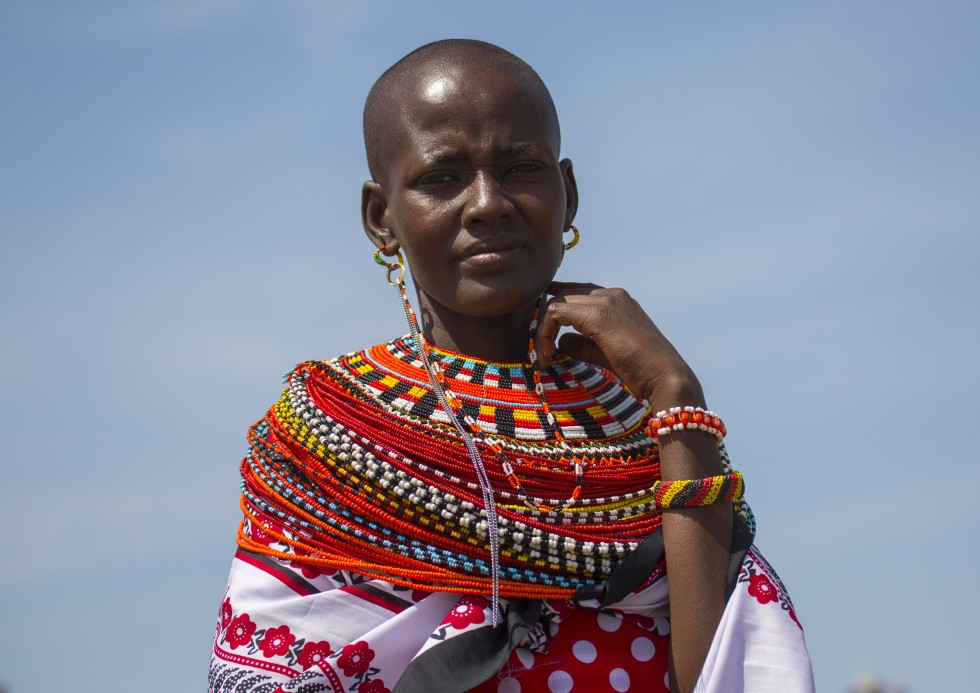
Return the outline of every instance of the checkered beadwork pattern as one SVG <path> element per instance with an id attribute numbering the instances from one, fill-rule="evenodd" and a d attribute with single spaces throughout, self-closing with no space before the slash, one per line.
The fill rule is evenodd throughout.
<path id="1" fill-rule="evenodd" d="M 534 394 L 533 367 L 530 363 L 497 364 L 434 349 L 432 353 L 442 361 L 443 371 L 451 381 L 452 391 L 462 399 L 464 411 L 477 421 L 486 433 L 526 441 L 543 441 L 556 438 L 554 428 L 549 424 L 540 401 Z M 650 414 L 646 403 L 634 397 L 611 372 L 594 365 L 560 356 L 540 375 L 549 405 L 566 439 L 583 441 L 615 438 L 635 428 Z M 438 402 L 410 338 L 404 337 L 388 343 L 341 357 L 335 366 L 357 381 L 367 394 L 414 418 L 448 423 L 449 419 L 439 408 Z"/>

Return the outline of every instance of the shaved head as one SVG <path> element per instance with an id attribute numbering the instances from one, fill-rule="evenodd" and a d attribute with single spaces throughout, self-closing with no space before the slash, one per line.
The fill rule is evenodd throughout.
<path id="1" fill-rule="evenodd" d="M 482 72 L 507 73 L 542 100 L 554 128 L 556 146 L 560 148 L 560 129 L 556 110 L 550 93 L 538 74 L 525 62 L 513 54 L 495 45 L 480 41 L 464 39 L 447 39 L 425 45 L 408 54 L 380 76 L 370 91 L 365 104 L 363 123 L 366 152 L 371 175 L 374 180 L 383 183 L 391 149 L 390 133 L 400 113 L 401 104 L 407 95 L 421 91 L 429 100 L 438 100 L 451 93 L 453 76 L 462 77 Z"/>

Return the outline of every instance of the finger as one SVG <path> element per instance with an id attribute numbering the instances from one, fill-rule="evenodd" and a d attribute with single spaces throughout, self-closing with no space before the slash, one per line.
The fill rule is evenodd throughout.
<path id="1" fill-rule="evenodd" d="M 571 327 L 583 335 L 591 336 L 592 332 L 589 326 L 591 324 L 589 316 L 595 311 L 590 301 L 575 297 L 556 296 L 548 301 L 543 311 L 539 312 L 538 337 L 538 363 L 541 368 L 547 368 L 550 364 L 557 347 L 558 336 L 562 327 Z"/>
<path id="2" fill-rule="evenodd" d="M 553 317 L 549 317 L 549 306 L 554 299 L 542 300 L 538 312 L 538 323 L 536 335 L 536 348 L 538 365 L 541 370 L 549 367 L 553 356 L 557 348 L 556 342 L 560 326 Z"/>
<path id="3" fill-rule="evenodd" d="M 562 352 L 579 360 L 589 362 L 603 367 L 612 371 L 610 364 L 601 350 L 595 342 L 589 337 L 576 333 L 569 332 L 562 335 L 559 341 L 559 348 Z"/>

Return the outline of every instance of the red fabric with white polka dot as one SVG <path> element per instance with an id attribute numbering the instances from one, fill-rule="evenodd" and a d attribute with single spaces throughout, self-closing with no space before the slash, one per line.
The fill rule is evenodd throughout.
<path id="1" fill-rule="evenodd" d="M 622 616 L 576 609 L 560 623 L 557 634 L 550 641 L 547 653 L 533 652 L 523 648 L 516 649 L 498 675 L 470 691 L 474 693 L 529 693 L 538 692 L 559 693 L 582 692 L 669 691 L 667 672 L 669 639 L 650 630 L 652 619 L 627 615 Z"/>

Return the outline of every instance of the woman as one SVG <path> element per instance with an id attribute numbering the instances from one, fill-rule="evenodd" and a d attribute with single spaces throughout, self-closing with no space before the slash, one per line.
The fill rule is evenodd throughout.
<path id="1" fill-rule="evenodd" d="M 372 180 L 363 185 L 363 226 L 405 307 L 409 336 L 326 362 L 303 363 L 291 374 L 281 400 L 250 430 L 250 451 L 242 465 L 244 521 L 215 640 L 209 689 L 262 691 L 661 690 L 810 690 L 813 684 L 802 636 L 783 586 L 750 545 L 752 517 L 740 500 L 741 478 L 725 464 L 721 421 L 708 412 L 697 377 L 626 291 L 553 281 L 564 254 L 576 244 L 577 189 L 570 160 L 559 158 L 560 132 L 554 105 L 544 84 L 529 66 L 497 46 L 473 41 L 442 41 L 416 50 L 380 77 L 365 106 L 365 140 Z M 405 293 L 403 257 L 412 270 L 421 326 Z M 556 349 L 559 328 L 572 328 Z"/>

